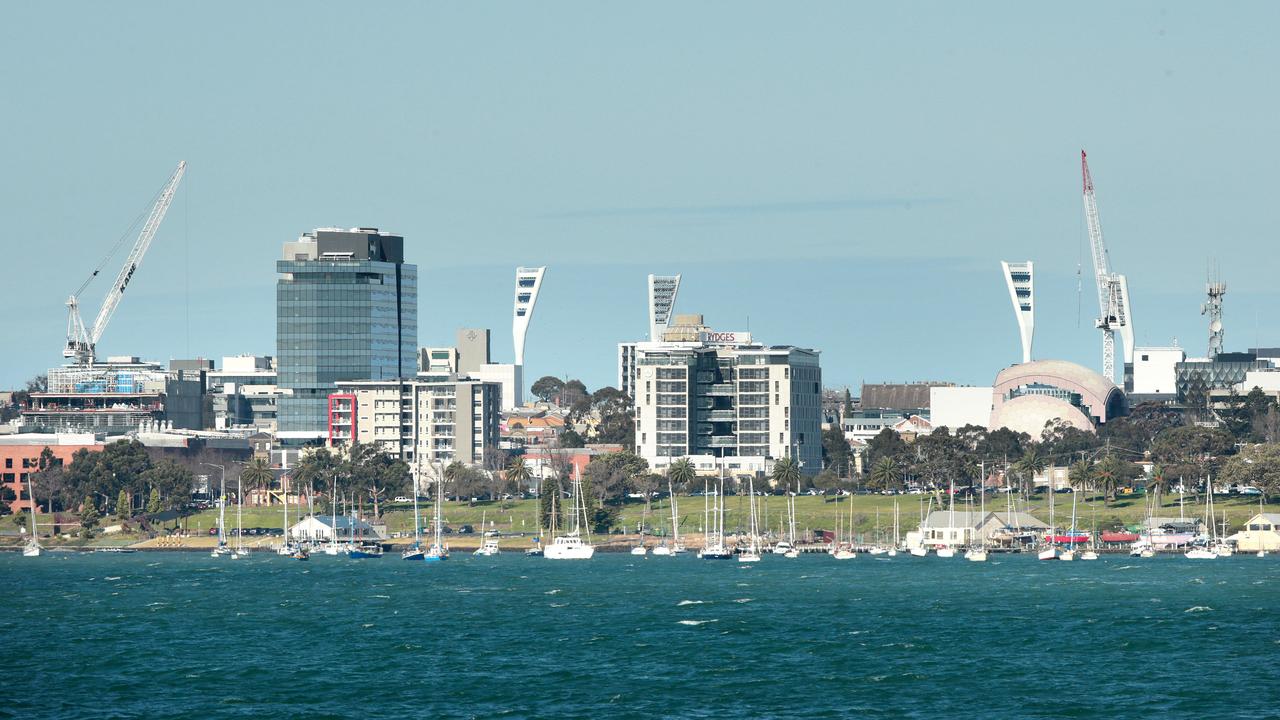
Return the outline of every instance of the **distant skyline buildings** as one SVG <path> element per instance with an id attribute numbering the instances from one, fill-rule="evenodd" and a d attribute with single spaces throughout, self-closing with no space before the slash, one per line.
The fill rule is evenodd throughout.
<path id="1" fill-rule="evenodd" d="M 668 327 L 670 319 L 673 313 L 682 275 L 666 276 L 648 274 L 649 341 L 662 341 L 662 333 Z"/>
<path id="2" fill-rule="evenodd" d="M 353 229 L 319 228 L 283 245 L 283 258 L 277 262 L 277 384 L 280 392 L 277 414 L 279 436 L 282 441 L 300 443 L 325 437 L 328 427 L 328 397 L 338 381 L 413 378 L 417 362 L 417 265 L 404 263 L 404 237 L 361 226 Z"/>

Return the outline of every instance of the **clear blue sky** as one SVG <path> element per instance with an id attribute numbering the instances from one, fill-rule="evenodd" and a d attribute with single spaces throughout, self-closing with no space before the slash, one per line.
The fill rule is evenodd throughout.
<path id="1" fill-rule="evenodd" d="M 528 341 L 526 376 L 578 375 L 591 387 L 615 383 L 615 342 L 643 337 L 646 272 L 685 274 L 677 311 L 702 313 L 721 330 L 751 329 L 761 340 L 819 348 L 827 384 L 936 378 L 979 384 L 1019 357 L 1017 330 L 997 261 L 1032 259 L 1038 269 L 1037 355 L 1101 364 L 1092 277 L 1077 301 L 1076 264 L 1089 265 L 1080 196 L 1078 150 L 1088 148 L 1114 266 L 1129 276 L 1139 344 L 1179 343 L 1203 354 L 1208 330 L 1199 312 L 1208 260 L 1215 259 L 1229 288 L 1225 311 L 1228 349 L 1280 344 L 1277 242 L 1279 3 L 536 3 L 44 2 L 7 4 L 0 39 L 4 278 L 0 302 L 0 387 L 13 386 L 61 361 L 66 299 L 183 158 L 190 171 L 160 234 L 100 346 L 100 352 L 157 358 L 274 352 L 274 265 L 282 242 L 316 226 L 375 226 L 403 234 L 421 279 L 419 343 L 448 344 L 458 326 L 492 326 L 499 360 L 510 360 L 510 300 L 515 265 L 550 266 Z M 108 276 L 85 295 L 86 316 L 96 313 Z"/>

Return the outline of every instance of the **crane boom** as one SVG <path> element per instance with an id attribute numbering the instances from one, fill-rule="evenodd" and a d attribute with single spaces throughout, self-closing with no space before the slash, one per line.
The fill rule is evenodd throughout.
<path id="1" fill-rule="evenodd" d="M 185 161 L 181 161 L 161 192 L 146 221 L 130 253 L 107 294 L 92 326 L 85 326 L 79 312 L 78 292 L 69 299 L 68 341 L 64 356 L 74 357 L 79 364 L 89 365 L 93 363 L 97 344 L 116 309 L 134 274 L 140 265 L 171 203 L 177 188 L 185 172 Z"/>
<path id="2" fill-rule="evenodd" d="M 1087 161 L 1087 155 L 1083 149 L 1081 153 L 1083 199 L 1096 281 L 1100 314 L 1094 325 L 1103 331 L 1103 374 L 1111 381 L 1115 381 L 1115 331 L 1120 331 L 1124 344 L 1124 359 L 1126 364 L 1132 364 L 1133 348 L 1133 336 L 1130 318 L 1130 308 L 1126 276 L 1112 271 L 1102 232 L 1093 183 Z"/>

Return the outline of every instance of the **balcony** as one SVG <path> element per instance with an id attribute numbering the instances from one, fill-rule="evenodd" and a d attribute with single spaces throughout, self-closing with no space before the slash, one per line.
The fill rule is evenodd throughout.
<path id="1" fill-rule="evenodd" d="M 736 389 L 733 383 L 723 383 L 711 385 L 705 388 L 705 394 L 709 396 L 734 396 L 737 394 Z"/>
<path id="2" fill-rule="evenodd" d="M 721 409 L 717 410 L 713 409 L 705 416 L 708 420 L 716 422 L 737 421 L 737 411 L 733 409 Z"/>
<path id="3" fill-rule="evenodd" d="M 738 443 L 737 437 L 732 435 L 720 435 L 718 436 L 712 436 L 708 439 L 710 447 L 716 448 L 737 447 Z"/>

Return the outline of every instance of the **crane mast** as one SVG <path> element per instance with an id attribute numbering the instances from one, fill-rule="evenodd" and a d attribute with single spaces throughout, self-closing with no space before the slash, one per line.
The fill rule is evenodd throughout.
<path id="1" fill-rule="evenodd" d="M 79 295 L 97 274 L 97 269 L 68 300 L 66 304 L 68 308 L 67 342 L 63 352 L 64 357 L 74 358 L 76 364 L 86 366 L 92 365 L 95 359 L 96 346 L 112 316 L 117 308 L 134 274 L 140 265 L 171 203 L 177 188 L 185 172 L 185 161 L 181 161 L 167 182 L 151 210 L 131 251 L 105 298 L 92 326 L 86 327 L 79 312 Z"/>
<path id="2" fill-rule="evenodd" d="M 1124 361 L 1131 366 L 1133 353 L 1133 336 L 1131 324 L 1129 299 L 1126 276 L 1112 271 L 1102 232 L 1093 183 L 1087 161 L 1086 152 L 1081 150 L 1083 198 L 1098 296 L 1100 315 L 1094 325 L 1103 331 L 1103 374 L 1111 381 L 1115 381 L 1115 333 L 1119 330 L 1124 344 Z"/>

